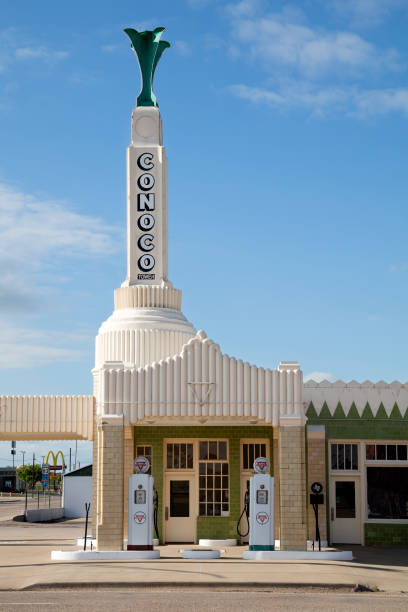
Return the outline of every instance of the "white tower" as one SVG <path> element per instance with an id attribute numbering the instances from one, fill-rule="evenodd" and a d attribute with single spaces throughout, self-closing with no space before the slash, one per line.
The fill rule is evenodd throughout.
<path id="1" fill-rule="evenodd" d="M 162 124 L 159 109 L 155 107 L 136 106 L 132 114 L 131 143 L 127 150 L 127 276 L 121 287 L 114 291 L 114 313 L 101 325 L 96 340 L 95 369 L 99 370 L 106 361 L 121 361 L 127 367 L 141 367 L 179 353 L 183 345 L 195 335 L 195 328 L 181 313 L 181 291 L 174 288 L 168 280 L 167 167 L 167 160 L 162 142 Z"/>

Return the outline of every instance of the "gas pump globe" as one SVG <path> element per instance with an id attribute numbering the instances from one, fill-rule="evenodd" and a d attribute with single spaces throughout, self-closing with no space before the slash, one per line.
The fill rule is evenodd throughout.
<path id="1" fill-rule="evenodd" d="M 250 479 L 249 529 L 249 551 L 270 551 L 274 550 L 274 478 L 267 473 L 270 467 L 270 463 L 268 459 L 263 457 L 259 457 L 254 462 L 253 466 L 256 473 Z"/>
<path id="2" fill-rule="evenodd" d="M 154 512 L 153 503 L 153 477 L 145 473 L 149 470 L 150 464 L 147 458 L 143 457 L 137 457 L 134 461 L 134 468 L 136 473 L 129 477 L 128 519 L 128 540 L 127 549 L 135 551 L 152 551 L 155 557 L 160 557 L 160 551 L 153 551 L 153 516 Z"/>

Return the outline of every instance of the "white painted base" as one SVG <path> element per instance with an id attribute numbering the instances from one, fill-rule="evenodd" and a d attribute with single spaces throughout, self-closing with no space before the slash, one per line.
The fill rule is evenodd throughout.
<path id="1" fill-rule="evenodd" d="M 226 547 L 237 546 L 237 540 L 235 539 L 222 539 L 218 540 L 212 539 L 200 539 L 199 542 L 199 546 L 213 546 Z"/>
<path id="2" fill-rule="evenodd" d="M 148 559 L 156 559 L 160 558 L 160 551 L 153 550 L 143 551 L 114 551 L 77 550 L 73 551 L 51 551 L 51 559 L 61 561 L 77 561 L 100 560 L 125 560 Z"/>
<path id="3" fill-rule="evenodd" d="M 285 551 L 250 551 L 248 550 L 243 552 L 243 559 L 246 560 L 305 560 L 309 561 L 316 560 L 327 560 L 348 561 L 353 560 L 352 551 Z"/>
<path id="4" fill-rule="evenodd" d="M 183 550 L 182 553 L 184 559 L 215 559 L 220 558 L 221 554 L 221 550 L 193 550 Z"/>
<path id="5" fill-rule="evenodd" d="M 96 539 L 91 536 L 87 536 L 87 548 L 91 546 L 91 541 L 92 543 L 92 547 L 96 549 Z M 83 537 L 81 538 L 77 538 L 75 541 L 76 546 L 80 546 L 83 548 L 84 543 L 84 539 Z M 155 538 L 154 538 L 152 542 L 153 547 L 159 546 L 159 540 Z M 126 550 L 128 541 L 129 540 L 125 539 L 123 541 L 123 549 Z"/>
<path id="6" fill-rule="evenodd" d="M 328 543 L 327 540 L 321 540 L 321 548 L 326 548 L 328 547 Z M 307 547 L 308 549 L 312 549 L 313 547 L 313 540 L 307 540 Z M 316 539 L 314 542 L 314 546 L 315 550 L 318 550 L 318 542 Z"/>
<path id="7" fill-rule="evenodd" d="M 96 548 L 96 539 L 91 536 L 87 536 L 87 548 L 91 549 L 90 548 L 92 542 L 92 547 L 95 548 Z M 82 536 L 81 538 L 77 538 L 75 541 L 76 546 L 81 546 L 83 549 L 84 543 L 84 539 Z"/>

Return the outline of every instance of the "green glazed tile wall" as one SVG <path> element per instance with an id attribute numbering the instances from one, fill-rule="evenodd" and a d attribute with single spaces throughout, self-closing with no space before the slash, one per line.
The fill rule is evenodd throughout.
<path id="1" fill-rule="evenodd" d="M 408 525 L 398 524 L 365 523 L 364 527 L 365 535 L 365 546 L 408 546 Z"/>
<path id="2" fill-rule="evenodd" d="M 328 458 L 328 439 L 353 439 L 408 440 L 408 409 L 403 418 L 396 403 L 388 418 L 383 405 L 381 405 L 375 417 L 368 403 L 360 417 L 354 403 L 346 417 L 340 402 L 332 417 L 326 403 L 318 416 L 312 402 L 306 412 L 308 418 L 307 425 L 324 425 L 326 429 L 326 486 L 329 481 Z M 408 545 L 408 525 L 393 525 L 366 523 L 365 528 L 365 545 Z M 328 536 L 330 540 L 330 503 L 326 507 Z"/>
<path id="3" fill-rule="evenodd" d="M 408 409 L 403 418 L 396 404 L 388 418 L 382 404 L 374 418 L 370 405 L 366 406 L 360 418 L 354 403 L 352 406 L 347 417 L 340 403 L 332 417 L 326 403 L 318 416 L 312 403 L 308 407 L 306 414 L 308 418 L 307 425 L 325 425 L 326 429 L 326 439 L 373 439 L 408 440 Z"/>
<path id="4" fill-rule="evenodd" d="M 161 542 L 162 536 L 163 464 L 163 442 L 164 438 L 207 439 L 217 439 L 221 438 L 228 439 L 229 443 L 230 487 L 230 517 L 197 517 L 197 538 L 209 538 L 222 539 L 238 537 L 236 531 L 236 524 L 242 510 L 240 506 L 240 440 L 247 438 L 262 438 L 269 439 L 270 443 L 271 475 L 273 475 L 273 427 L 223 426 L 206 426 L 186 427 L 173 426 L 165 427 L 146 426 L 142 427 L 134 427 L 134 454 L 138 445 L 151 445 L 153 454 L 152 465 L 152 475 L 154 479 L 154 484 L 159 494 L 158 528 Z"/>

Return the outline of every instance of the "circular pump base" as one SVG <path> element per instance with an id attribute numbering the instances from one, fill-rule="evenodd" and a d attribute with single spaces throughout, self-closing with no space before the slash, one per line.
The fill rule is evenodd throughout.
<path id="1" fill-rule="evenodd" d="M 153 550 L 143 551 L 109 551 L 85 550 L 87 551 L 79 550 L 72 550 L 68 551 L 64 550 L 65 551 L 51 551 L 51 559 L 61 561 L 72 561 L 105 560 L 121 560 L 154 559 L 160 558 L 160 551 Z"/>
<path id="2" fill-rule="evenodd" d="M 220 558 L 221 554 L 221 550 L 207 550 L 187 549 L 182 550 L 182 555 L 184 559 L 216 559 Z"/>

